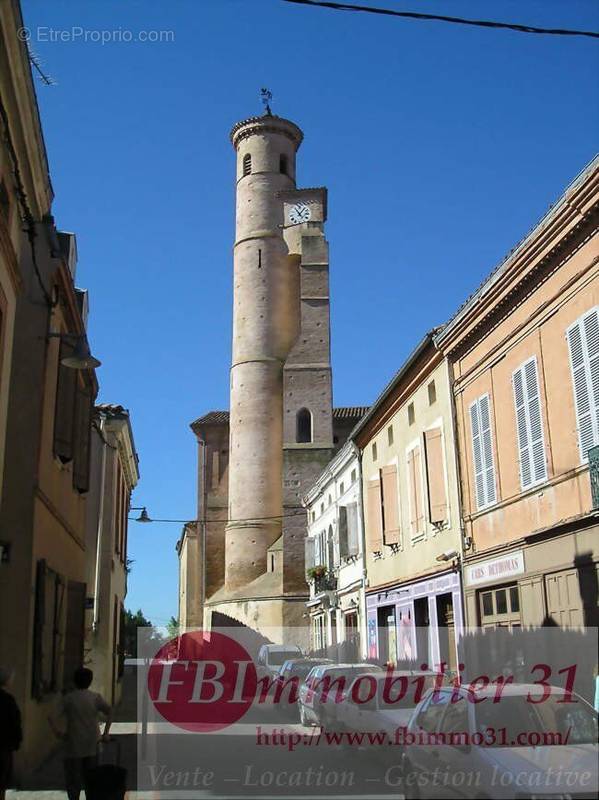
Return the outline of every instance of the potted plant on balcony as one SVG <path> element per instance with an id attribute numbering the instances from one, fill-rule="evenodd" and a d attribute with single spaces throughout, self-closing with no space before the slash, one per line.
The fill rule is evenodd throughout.
<path id="1" fill-rule="evenodd" d="M 320 579 L 325 575 L 327 571 L 326 566 L 322 565 L 315 565 L 317 566 L 310 567 L 307 571 L 307 576 L 309 580 L 316 581 Z"/>

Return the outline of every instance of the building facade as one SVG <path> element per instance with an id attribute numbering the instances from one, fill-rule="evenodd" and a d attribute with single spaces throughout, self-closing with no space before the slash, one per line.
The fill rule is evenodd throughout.
<path id="1" fill-rule="evenodd" d="M 127 589 L 128 559 L 128 516 L 131 494 L 139 479 L 138 457 L 135 447 L 129 412 L 120 405 L 102 404 L 95 408 L 91 442 L 91 470 L 90 489 L 87 500 L 86 528 L 87 578 L 85 662 L 94 672 L 94 689 L 100 692 L 111 705 L 120 700 L 123 669 L 122 620 Z"/>
<path id="2" fill-rule="evenodd" d="M 562 197 L 435 338 L 451 365 L 458 437 L 466 549 L 464 564 L 466 614 L 469 625 L 517 627 L 546 624 L 574 627 L 597 625 L 599 529 L 590 486 L 589 451 L 599 444 L 599 192 L 599 159 L 595 159 L 568 188 Z"/>
<path id="3" fill-rule="evenodd" d="M 83 663 L 86 584 L 85 524 L 90 476 L 89 466 L 91 418 L 97 387 L 93 361 L 86 356 L 87 292 L 75 288 L 77 253 L 75 236 L 57 231 L 51 213 L 53 195 L 26 45 L 16 36 L 23 23 L 18 2 L 13 0 L 0 4 L 0 288 L 0 618 L 0 651 L 3 665 L 14 670 L 13 692 L 23 714 L 24 742 L 18 754 L 18 765 L 25 774 L 47 754 L 55 742 L 47 722 L 50 707 L 69 683 L 74 669 Z"/>
<path id="4" fill-rule="evenodd" d="M 435 346 L 433 331 L 426 335 L 350 436 L 362 453 L 362 478 L 364 502 L 367 581 L 366 600 L 367 656 L 383 662 L 417 661 L 436 668 L 443 661 L 449 669 L 456 669 L 457 645 L 463 626 L 460 567 L 462 545 L 453 416 L 448 364 Z"/>
<path id="5" fill-rule="evenodd" d="M 236 240 L 234 250 L 233 344 L 230 392 L 231 412 L 211 412 L 192 423 L 199 445 L 198 545 L 204 565 L 191 580 L 204 584 L 198 589 L 190 583 L 187 557 L 180 559 L 180 590 L 201 598 L 203 624 L 209 627 L 220 614 L 279 639 L 286 629 L 302 627 L 306 592 L 304 561 L 305 515 L 300 498 L 335 452 L 359 417 L 359 409 L 333 412 L 330 355 L 328 245 L 323 231 L 328 208 L 325 188 L 296 189 L 296 154 L 304 135 L 294 123 L 268 113 L 236 123 L 230 135 L 236 154 Z M 178 546 L 180 555 L 188 552 L 186 530 Z"/>
<path id="6" fill-rule="evenodd" d="M 310 620 L 312 650 L 318 651 L 337 646 L 342 661 L 366 656 L 365 617 L 365 583 L 364 540 L 362 520 L 362 488 L 359 455 L 351 442 L 347 442 L 316 480 L 304 499 L 308 524 L 307 530 L 305 564 L 310 596 L 306 604 Z"/>

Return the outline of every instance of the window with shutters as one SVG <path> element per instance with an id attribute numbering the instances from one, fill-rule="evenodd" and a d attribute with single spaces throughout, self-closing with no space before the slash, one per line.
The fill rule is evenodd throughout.
<path id="1" fill-rule="evenodd" d="M 400 524 L 398 490 L 398 481 L 397 466 L 393 464 L 383 467 L 380 471 L 380 478 L 382 491 L 383 540 L 385 545 L 400 545 Z"/>
<path id="2" fill-rule="evenodd" d="M 532 357 L 524 363 L 514 372 L 512 377 L 519 458 L 519 465 L 521 486 L 523 490 L 547 480 L 547 471 L 537 364 L 536 357 Z"/>
<path id="3" fill-rule="evenodd" d="M 251 174 L 252 168 L 252 159 L 251 154 L 247 153 L 243 158 L 243 176 L 247 176 L 247 175 Z"/>
<path id="4" fill-rule="evenodd" d="M 338 532 L 339 546 L 339 553 L 340 559 L 346 559 L 349 555 L 348 517 L 346 506 L 339 506 Z"/>
<path id="5" fill-rule="evenodd" d="M 32 696 L 40 700 L 47 693 L 56 690 L 58 683 L 60 653 L 63 647 L 64 629 L 64 604 L 65 584 L 61 576 L 47 566 L 47 562 L 42 559 L 37 562 L 33 637 L 32 682 Z"/>
<path id="6" fill-rule="evenodd" d="M 495 481 L 495 473 L 491 425 L 490 399 L 487 393 L 472 403 L 469 410 L 470 414 L 475 492 L 477 509 L 481 510 L 496 503 L 497 499 Z"/>
<path id="7" fill-rule="evenodd" d="M 369 548 L 371 552 L 380 552 L 382 548 L 383 538 L 382 508 L 381 497 L 381 483 L 379 477 L 368 482 L 367 489 L 367 518 L 366 522 L 367 530 L 367 540 L 369 544 Z"/>
<path id="8" fill-rule="evenodd" d="M 62 364 L 62 360 L 73 353 L 73 342 L 61 338 L 59 348 L 57 385 L 55 401 L 54 438 L 53 446 L 55 455 L 64 463 L 72 461 L 74 453 L 74 443 L 73 439 L 76 428 L 74 424 L 77 380 L 77 371 Z"/>
<path id="9" fill-rule="evenodd" d="M 445 462 L 443 454 L 442 429 L 440 427 L 427 430 L 424 435 L 428 499 L 429 520 L 433 525 L 438 526 L 449 520 L 446 487 Z"/>
<path id="10" fill-rule="evenodd" d="M 305 565 L 306 571 L 312 567 L 316 566 L 316 537 L 307 537 L 305 540 Z"/>
<path id="11" fill-rule="evenodd" d="M 599 444 L 599 307 L 595 307 L 586 313 L 567 330 L 578 438 L 581 464 L 588 462 L 588 450 Z"/>
<path id="12" fill-rule="evenodd" d="M 358 504 L 354 502 L 355 503 L 349 503 L 346 508 L 346 517 L 348 548 L 348 553 L 349 557 L 357 555 L 360 551 L 360 547 L 358 513 Z"/>
<path id="13" fill-rule="evenodd" d="M 83 383 L 78 383 L 75 398 L 75 413 L 73 423 L 73 487 L 82 494 L 89 490 L 89 482 L 91 447 L 91 434 L 93 403 L 93 398 L 91 389 Z"/>
<path id="14" fill-rule="evenodd" d="M 407 452 L 407 469 L 409 489 L 409 508 L 410 528 L 412 539 L 417 538 L 424 534 L 424 519 L 423 498 L 422 475 L 421 452 L 420 445 L 417 445 Z"/>

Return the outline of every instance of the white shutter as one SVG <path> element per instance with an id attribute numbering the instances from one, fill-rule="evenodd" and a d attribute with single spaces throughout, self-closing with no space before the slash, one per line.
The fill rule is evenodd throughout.
<path id="1" fill-rule="evenodd" d="M 349 555 L 355 555 L 359 553 L 358 514 L 358 507 L 357 503 L 350 503 L 347 507 L 348 548 Z"/>
<path id="2" fill-rule="evenodd" d="M 479 510 L 496 502 L 495 476 L 491 428 L 490 403 L 488 395 L 483 395 L 470 406 L 471 429 L 472 441 L 475 487 L 477 507 Z"/>
<path id="3" fill-rule="evenodd" d="M 547 479 L 547 474 L 537 365 L 536 357 L 533 357 L 520 366 L 512 375 L 519 453 L 521 488 L 525 489 Z"/>
<path id="4" fill-rule="evenodd" d="M 314 537 L 309 537 L 305 539 L 305 569 L 307 570 L 314 566 L 315 566 L 315 545 L 316 541 Z"/>
<path id="5" fill-rule="evenodd" d="M 588 450 L 599 443 L 599 308 L 594 308 L 570 327 L 567 332 L 570 356 L 581 462 L 586 462 L 588 458 Z"/>

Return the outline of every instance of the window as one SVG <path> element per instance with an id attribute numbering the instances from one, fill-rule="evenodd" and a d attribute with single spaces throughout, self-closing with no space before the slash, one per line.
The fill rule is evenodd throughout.
<path id="1" fill-rule="evenodd" d="M 355 469 L 354 468 L 351 472 L 351 481 L 353 484 L 356 480 L 357 474 Z"/>
<path id="2" fill-rule="evenodd" d="M 312 442 L 312 416 L 310 410 L 303 408 L 297 412 L 296 421 L 296 441 L 299 443 L 308 443 Z"/>
<path id="3" fill-rule="evenodd" d="M 328 506 L 330 507 L 332 504 L 332 497 L 330 493 L 328 496 Z"/>
<path id="4" fill-rule="evenodd" d="M 320 514 L 322 515 L 324 512 L 324 503 L 321 503 L 320 508 Z"/>
<path id="5" fill-rule="evenodd" d="M 332 526 L 329 526 L 327 536 L 327 555 L 326 560 L 328 569 L 331 570 L 333 569 L 336 563 L 335 552 L 335 546 L 334 535 Z"/>
<path id="6" fill-rule="evenodd" d="M 377 445 L 376 442 L 372 444 L 371 452 L 372 450 L 372 460 L 376 462 L 378 457 L 377 449 Z"/>
<path id="7" fill-rule="evenodd" d="M 582 464 L 587 462 L 589 449 L 599 444 L 599 307 L 595 307 L 570 326 L 567 331 L 579 444 L 580 457 Z"/>
<path id="8" fill-rule="evenodd" d="M 538 483 L 544 482 L 547 478 L 547 473 L 537 367 L 536 357 L 533 357 L 520 366 L 513 374 L 512 378 L 514 398 L 519 455 L 521 488 L 525 489 Z"/>
<path id="9" fill-rule="evenodd" d="M 394 442 L 394 439 L 393 426 L 389 426 L 387 430 L 388 446 L 392 446 Z"/>
<path id="10" fill-rule="evenodd" d="M 340 484 L 340 494 L 341 496 L 344 494 L 345 490 L 344 484 L 342 481 Z"/>
<path id="11" fill-rule="evenodd" d="M 384 467 L 380 470 L 382 493 L 383 540 L 386 545 L 396 545 L 400 543 L 400 525 L 398 491 L 397 466 L 395 464 Z"/>
<path id="12" fill-rule="evenodd" d="M 436 393 L 436 389 L 435 382 L 433 379 L 428 385 L 428 397 L 429 405 L 433 405 L 436 401 L 437 398 Z"/>
<path id="13" fill-rule="evenodd" d="M 383 525 L 382 518 L 381 485 L 380 478 L 379 477 L 368 481 L 367 490 L 367 517 L 366 522 L 369 547 L 372 552 L 380 552 L 382 548 Z"/>
<path id="14" fill-rule="evenodd" d="M 479 610 L 481 622 L 481 627 L 499 627 L 516 628 L 521 626 L 520 615 L 519 590 L 516 584 L 485 590 L 478 592 L 479 600 Z"/>
<path id="15" fill-rule="evenodd" d="M 480 510 L 494 504 L 496 500 L 495 477 L 491 429 L 490 399 L 488 393 L 477 399 L 470 407 L 471 430 L 473 454 L 474 477 L 477 509 Z"/>
<path id="16" fill-rule="evenodd" d="M 251 174 L 252 168 L 252 159 L 251 154 L 247 153 L 243 158 L 243 176 L 247 176 L 247 175 Z"/>
<path id="17" fill-rule="evenodd" d="M 346 558 L 350 556 L 355 555 L 359 552 L 357 505 L 356 503 L 351 503 L 346 506 L 339 506 L 339 554 L 341 558 Z"/>
<path id="18" fill-rule="evenodd" d="M 288 175 L 288 159 L 286 154 L 281 154 L 279 161 L 279 171 L 283 174 Z"/>
<path id="19" fill-rule="evenodd" d="M 415 412 L 414 405 L 415 404 L 411 403 L 408 406 L 408 423 L 409 425 L 413 425 L 415 421 Z"/>

